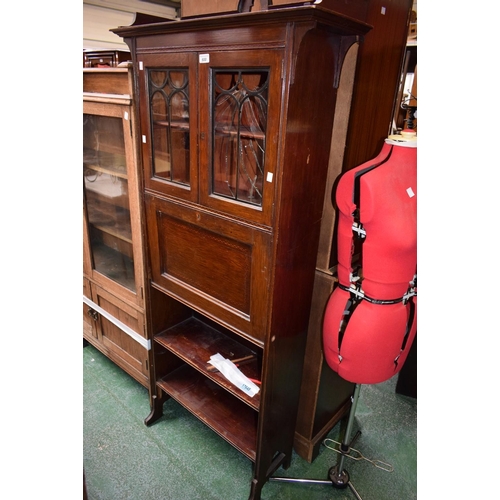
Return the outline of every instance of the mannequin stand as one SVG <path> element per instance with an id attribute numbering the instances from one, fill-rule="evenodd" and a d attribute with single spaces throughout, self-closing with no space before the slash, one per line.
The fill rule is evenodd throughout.
<path id="1" fill-rule="evenodd" d="M 272 481 L 286 482 L 333 485 L 336 489 L 344 489 L 349 487 L 358 500 L 362 500 L 358 493 L 352 484 L 348 473 L 344 468 L 344 464 L 346 457 L 351 447 L 361 434 L 359 430 L 348 445 L 347 441 L 351 433 L 361 385 L 356 383 L 355 387 L 352 404 L 349 415 L 348 422 L 343 442 L 340 446 L 340 457 L 338 463 L 329 470 L 328 474 L 329 480 L 301 479 L 297 478 L 273 477 L 268 478 Z"/>

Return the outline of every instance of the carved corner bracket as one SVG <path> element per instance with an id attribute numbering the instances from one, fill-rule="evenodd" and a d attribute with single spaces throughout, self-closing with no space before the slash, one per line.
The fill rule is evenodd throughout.
<path id="1" fill-rule="evenodd" d="M 334 88 L 338 90 L 343 65 L 346 55 L 353 44 L 360 42 L 360 35 L 352 35 L 350 36 L 336 36 L 330 38 L 330 43 L 334 51 L 335 56 L 334 61 Z"/>

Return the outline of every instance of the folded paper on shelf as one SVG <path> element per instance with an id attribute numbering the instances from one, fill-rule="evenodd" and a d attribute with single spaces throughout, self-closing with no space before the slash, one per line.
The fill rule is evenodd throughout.
<path id="1" fill-rule="evenodd" d="M 237 387 L 247 394 L 252 397 L 260 391 L 259 387 L 255 384 L 239 370 L 233 362 L 225 358 L 218 353 L 211 356 L 208 363 L 212 365 L 219 370 L 222 375 Z"/>

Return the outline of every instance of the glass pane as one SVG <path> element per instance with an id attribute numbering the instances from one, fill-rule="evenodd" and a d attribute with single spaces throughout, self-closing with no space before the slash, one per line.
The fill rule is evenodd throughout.
<path id="1" fill-rule="evenodd" d="M 212 193 L 250 204 L 261 206 L 262 202 L 267 114 L 269 75 L 269 70 L 213 70 L 212 79 L 213 152 Z"/>
<path id="2" fill-rule="evenodd" d="M 188 185 L 190 181 L 189 160 L 189 105 L 188 70 L 166 69 L 162 70 L 149 70 L 149 82 L 151 125 L 153 140 L 153 175 L 172 182 Z"/>
<path id="3" fill-rule="evenodd" d="M 86 204 L 92 260 L 94 269 L 135 292 L 134 266 L 126 164 L 122 119 L 118 118 L 83 114 L 83 157 L 84 193 Z"/>

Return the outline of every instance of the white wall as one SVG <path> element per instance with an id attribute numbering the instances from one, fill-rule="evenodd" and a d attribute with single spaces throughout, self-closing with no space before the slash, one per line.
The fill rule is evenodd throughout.
<path id="1" fill-rule="evenodd" d="M 118 49 L 128 50 L 128 46 L 123 41 L 120 37 L 109 31 L 111 29 L 120 26 L 127 26 L 132 24 L 135 18 L 135 13 L 139 12 L 172 19 L 176 18 L 176 9 L 140 0 L 83 0 L 83 50 L 107 49 L 111 50 Z"/>

